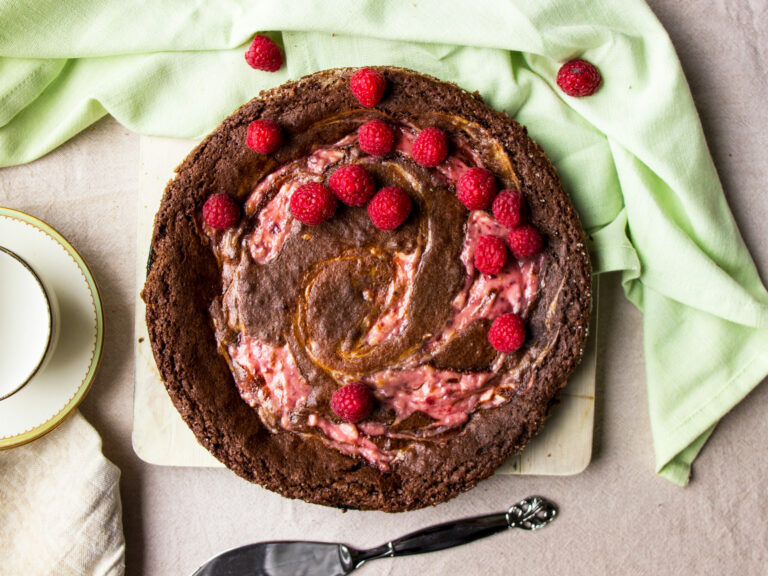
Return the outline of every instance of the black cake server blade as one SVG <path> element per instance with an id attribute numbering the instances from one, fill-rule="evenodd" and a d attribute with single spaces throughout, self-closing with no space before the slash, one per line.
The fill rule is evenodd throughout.
<path id="1" fill-rule="evenodd" d="M 543 527 L 557 516 L 557 507 L 552 503 L 538 496 L 533 496 L 513 505 L 505 512 L 473 517 L 444 523 L 422 529 L 372 549 L 360 550 L 338 543 L 290 541 L 254 543 L 225 552 L 210 560 L 198 569 L 193 576 L 345 576 L 367 561 L 379 558 L 409 555 L 440 550 L 471 542 L 510 528 L 533 530 Z"/>

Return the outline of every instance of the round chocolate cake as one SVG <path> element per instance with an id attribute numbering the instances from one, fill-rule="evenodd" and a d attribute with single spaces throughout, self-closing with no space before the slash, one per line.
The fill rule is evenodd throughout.
<path id="1" fill-rule="evenodd" d="M 157 365 L 176 408 L 204 446 L 238 475 L 286 496 L 338 507 L 401 511 L 438 503 L 459 494 L 490 474 L 536 434 L 583 353 L 590 307 L 590 269 L 581 225 L 551 163 L 519 124 L 503 113 L 488 108 L 477 94 L 403 68 L 325 70 L 260 94 L 229 117 L 187 157 L 168 186 L 156 219 L 146 285 L 147 323 Z"/>

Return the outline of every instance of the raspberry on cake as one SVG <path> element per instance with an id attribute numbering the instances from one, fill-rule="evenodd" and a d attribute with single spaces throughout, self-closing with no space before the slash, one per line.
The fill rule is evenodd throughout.
<path id="1" fill-rule="evenodd" d="M 338 169 L 329 177 L 329 186 L 338 199 L 350 206 L 363 206 L 371 197 L 375 191 L 375 183 L 372 177 L 364 167 L 358 164 L 351 164 Z"/>
<path id="2" fill-rule="evenodd" d="M 497 191 L 497 186 L 495 177 L 489 170 L 479 167 L 473 167 L 464 172 L 459 179 L 456 186 L 458 199 L 470 210 L 480 210 L 490 207 Z"/>
<path id="3" fill-rule="evenodd" d="M 394 147 L 394 132 L 391 126 L 382 120 L 372 120 L 361 125 L 358 131 L 358 138 L 360 149 L 365 152 L 372 155 L 384 155 L 390 153 Z"/>
<path id="4" fill-rule="evenodd" d="M 511 231 L 507 237 L 507 242 L 513 255 L 518 259 L 525 259 L 530 258 L 538 254 L 541 250 L 543 245 L 543 241 L 540 234 L 533 226 L 528 225 L 524 225 Z"/>
<path id="5" fill-rule="evenodd" d="M 525 325 L 521 317 L 512 313 L 508 313 L 500 316 L 495 319 L 488 333 L 488 337 L 489 341 L 494 348 L 500 352 L 507 353 L 515 351 L 521 348 L 525 340 Z"/>
<path id="6" fill-rule="evenodd" d="M 404 223 L 410 214 L 412 205 L 410 197 L 402 188 L 395 186 L 391 186 L 379 190 L 373 197 L 368 205 L 368 213 L 371 220 L 376 227 L 381 230 L 394 230 Z"/>
<path id="7" fill-rule="evenodd" d="M 582 354 L 590 306 L 590 267 L 579 220 L 550 162 L 517 122 L 458 87 L 412 71 L 391 67 L 325 70 L 262 93 L 223 122 L 179 167 L 158 211 L 152 244 L 153 255 L 144 289 L 148 329 L 156 361 L 172 401 L 202 444 L 237 474 L 285 496 L 345 508 L 403 511 L 440 503 L 475 485 L 528 443 L 542 425 Z M 242 145 L 244 127 L 265 118 L 291 131 L 277 152 L 252 154 Z"/>
<path id="8" fill-rule="evenodd" d="M 353 74 L 350 80 L 350 89 L 361 105 L 365 107 L 374 107 L 380 102 L 386 88 L 386 80 L 380 72 L 371 68 L 362 68 Z"/>
<path id="9" fill-rule="evenodd" d="M 347 422 L 355 423 L 367 417 L 373 409 L 373 396 L 369 388 L 365 384 L 358 382 L 354 382 L 346 385 L 336 390 L 333 394 L 331 400 L 331 407 L 333 411 L 338 417 Z"/>
<path id="10" fill-rule="evenodd" d="M 225 230 L 236 224 L 240 217 L 240 210 L 238 206 L 232 198 L 226 194 L 222 193 L 212 194 L 203 205 L 203 219 L 206 225 L 218 230 Z"/>
<path id="11" fill-rule="evenodd" d="M 271 119 L 260 119 L 252 122 L 248 125 L 246 137 L 246 143 L 249 148 L 261 154 L 272 154 L 282 147 L 283 143 L 283 138 L 281 129 L 278 123 Z"/>
<path id="12" fill-rule="evenodd" d="M 429 127 L 420 132 L 413 143 L 412 154 L 415 161 L 419 164 L 425 167 L 435 167 L 444 161 L 448 154 L 448 144 L 446 136 L 444 132 L 438 128 L 434 127 Z"/>
<path id="13" fill-rule="evenodd" d="M 520 224 L 522 219 L 523 201 L 522 194 L 517 190 L 501 190 L 494 199 L 492 205 L 492 212 L 496 220 L 501 224 L 509 229 L 515 228 Z"/>
<path id="14" fill-rule="evenodd" d="M 327 187 L 317 182 L 310 182 L 299 187 L 293 194 L 290 199 L 290 209 L 291 213 L 296 219 L 305 224 L 311 226 L 316 226 L 328 220 L 334 215 L 336 208 L 336 199 Z"/>

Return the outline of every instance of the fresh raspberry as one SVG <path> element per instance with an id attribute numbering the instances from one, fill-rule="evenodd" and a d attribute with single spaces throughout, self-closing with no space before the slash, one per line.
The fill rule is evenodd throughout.
<path id="1" fill-rule="evenodd" d="M 495 218 L 501 225 L 509 229 L 513 229 L 520 225 L 522 215 L 523 205 L 523 198 L 521 193 L 516 190 L 501 190 L 492 202 L 492 211 Z"/>
<path id="2" fill-rule="evenodd" d="M 258 153 L 265 154 L 271 154 L 277 151 L 283 145 L 283 138 L 281 129 L 278 123 L 271 119 L 261 119 L 250 123 L 247 130 L 246 141 L 247 146 Z"/>
<path id="3" fill-rule="evenodd" d="M 541 251 L 543 244 L 542 238 L 538 231 L 532 226 L 528 225 L 524 225 L 509 232 L 507 242 L 513 255 L 518 259 L 524 259 L 529 258 L 537 254 Z"/>
<path id="4" fill-rule="evenodd" d="M 386 88 L 386 80 L 380 72 L 370 68 L 362 68 L 353 74 L 350 80 L 350 88 L 353 94 L 363 107 L 375 107 L 380 101 Z"/>
<path id="5" fill-rule="evenodd" d="M 599 71 L 594 65 L 584 60 L 576 59 L 568 62 L 559 69 L 556 80 L 559 87 L 569 96 L 578 97 L 590 96 L 596 92 L 601 84 L 602 79 Z"/>
<path id="6" fill-rule="evenodd" d="M 371 197 L 375 191 L 375 184 L 373 178 L 364 167 L 358 164 L 352 164 L 343 166 L 335 171 L 329 178 L 329 186 L 338 199 L 350 206 L 363 206 Z"/>
<path id="7" fill-rule="evenodd" d="M 413 142 L 412 150 L 412 154 L 415 161 L 422 166 L 427 167 L 434 167 L 444 161 L 448 154 L 448 144 L 446 136 L 444 132 L 438 128 L 430 127 L 421 131 Z"/>
<path id="8" fill-rule="evenodd" d="M 371 200 L 367 208 L 369 216 L 372 222 L 378 229 L 385 230 L 393 230 L 402 224 L 408 217 L 410 213 L 412 205 L 410 196 L 401 188 L 396 186 L 391 186 L 380 189 Z"/>
<path id="9" fill-rule="evenodd" d="M 507 262 L 507 249 L 504 241 L 500 238 L 488 235 L 479 237 L 474 256 L 474 265 L 481 273 L 489 275 L 495 275 L 499 273 Z"/>
<path id="10" fill-rule="evenodd" d="M 391 152 L 394 146 L 394 132 L 391 126 L 385 122 L 380 120 L 372 120 L 360 126 L 358 130 L 358 139 L 361 150 L 372 155 L 383 155 Z"/>
<path id="11" fill-rule="evenodd" d="M 245 59 L 252 68 L 263 71 L 274 72 L 282 67 L 283 57 L 279 47 L 272 39 L 262 35 L 256 35 L 251 45 L 245 54 Z"/>
<path id="12" fill-rule="evenodd" d="M 488 208 L 491 204 L 497 192 L 497 185 L 494 175 L 489 171 L 483 168 L 475 167 L 467 170 L 460 176 L 456 186 L 458 199 L 470 210 L 478 210 Z"/>
<path id="13" fill-rule="evenodd" d="M 317 182 L 312 182 L 302 185 L 292 194 L 290 201 L 290 210 L 292 215 L 301 222 L 307 225 L 316 226 L 329 219 L 334 215 L 337 203 L 335 198 L 329 188 Z"/>
<path id="14" fill-rule="evenodd" d="M 494 320 L 488 333 L 488 340 L 495 349 L 503 353 L 508 353 L 519 349 L 523 344 L 525 340 L 525 328 L 523 320 L 517 315 L 513 313 L 507 313 L 499 316 Z"/>
<path id="15" fill-rule="evenodd" d="M 234 225 L 240 219 L 240 210 L 237 204 L 231 197 L 224 193 L 217 193 L 210 196 L 204 204 L 202 212 L 205 224 L 213 228 L 220 230 L 224 230 Z"/>
<path id="16" fill-rule="evenodd" d="M 344 386 L 338 389 L 332 394 L 331 403 L 331 407 L 335 414 L 345 421 L 353 423 L 360 421 L 369 415 L 373 409 L 373 395 L 370 389 L 363 383 L 356 382 Z"/>

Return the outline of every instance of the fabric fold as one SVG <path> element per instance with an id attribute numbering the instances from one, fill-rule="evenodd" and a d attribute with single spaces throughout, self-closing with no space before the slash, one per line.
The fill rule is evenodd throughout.
<path id="1" fill-rule="evenodd" d="M 12 59 L 0 59 L 0 78 L 4 79 L 0 87 L 0 127 L 5 126 L 21 111 L 38 97 L 59 74 L 63 69 L 67 61 L 63 59 L 46 60 Z"/>

